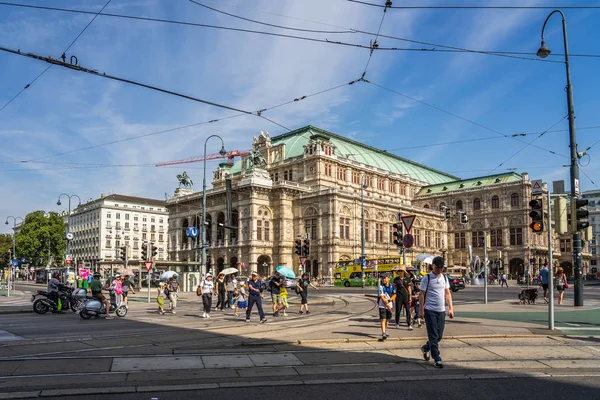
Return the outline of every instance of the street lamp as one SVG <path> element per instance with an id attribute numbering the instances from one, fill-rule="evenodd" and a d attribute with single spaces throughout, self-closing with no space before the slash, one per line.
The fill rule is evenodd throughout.
<path id="1" fill-rule="evenodd" d="M 79 201 L 77 208 L 81 205 L 81 200 L 79 196 L 75 194 L 74 195 L 70 195 L 63 193 L 59 195 L 58 200 L 56 204 L 59 206 L 62 204 L 60 199 L 65 195 L 68 199 L 68 206 L 67 225 L 67 229 L 66 238 L 67 242 L 66 251 L 66 255 L 70 255 L 70 244 L 72 237 L 70 233 L 70 225 L 71 203 L 72 197 L 76 197 Z M 67 280 L 69 275 L 70 264 L 67 264 Z"/>
<path id="2" fill-rule="evenodd" d="M 206 165 L 207 143 L 210 138 L 215 137 L 221 139 L 222 147 L 219 153 L 221 156 L 225 156 L 227 152 L 224 147 L 224 143 L 222 138 L 217 134 L 209 136 L 205 141 L 204 148 L 204 162 L 203 185 L 202 218 L 202 254 L 202 262 L 201 260 L 202 268 L 202 275 L 204 276 L 206 273 L 206 225 Z"/>
<path id="3" fill-rule="evenodd" d="M 364 270 L 366 265 L 365 244 L 365 230 L 364 207 L 364 191 L 367 187 L 366 180 L 366 176 L 362 174 L 361 179 L 361 255 L 360 260 L 361 258 L 362 282 L 362 288 L 366 287 L 365 286 L 365 274 Z"/>
<path id="4" fill-rule="evenodd" d="M 13 222 L 13 250 L 12 254 L 13 260 L 17 259 L 16 252 L 16 228 L 17 220 L 20 219 L 23 225 L 24 221 L 22 217 L 18 217 L 10 216 L 6 218 L 5 224 L 7 225 L 9 224 L 8 220 L 12 218 Z M 13 266 L 12 265 L 8 265 L 7 267 L 9 272 L 8 278 L 7 293 L 7 297 L 10 297 L 10 287 L 11 283 L 10 281 L 12 276 L 13 270 L 12 271 Z M 12 259 L 11 262 L 12 264 Z"/>
<path id="5" fill-rule="evenodd" d="M 551 12 L 546 19 L 543 25 L 541 35 L 541 45 L 536 55 L 541 58 L 545 58 L 551 53 L 550 49 L 546 46 L 544 39 L 544 30 L 549 19 L 553 14 L 557 13 L 561 14 L 563 35 L 567 86 L 567 98 L 569 126 L 570 148 L 570 156 L 571 162 L 570 167 L 571 201 L 576 202 L 579 192 L 579 170 L 578 163 L 579 155 L 577 150 L 573 93 L 570 70 L 567 29 L 566 20 L 564 13 L 558 9 Z M 576 227 L 572 229 L 573 231 L 573 250 L 575 279 L 574 296 L 574 306 L 583 306 L 583 285 L 582 262 L 582 247 L 581 234 Z M 573 221 L 574 226 L 577 224 L 574 216 Z"/>

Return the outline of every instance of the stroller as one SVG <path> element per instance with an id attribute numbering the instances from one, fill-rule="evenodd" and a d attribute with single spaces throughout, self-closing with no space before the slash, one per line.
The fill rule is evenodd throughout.
<path id="1" fill-rule="evenodd" d="M 538 289 L 534 288 L 530 288 L 526 289 L 523 289 L 518 296 L 519 300 L 520 300 L 520 304 L 535 304 L 535 300 L 537 299 L 538 295 Z"/>

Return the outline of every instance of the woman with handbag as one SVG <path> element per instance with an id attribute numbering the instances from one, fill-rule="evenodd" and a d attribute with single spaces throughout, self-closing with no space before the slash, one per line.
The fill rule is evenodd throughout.
<path id="1" fill-rule="evenodd" d="M 559 267 L 556 273 L 554 278 L 555 286 L 559 294 L 558 299 L 558 305 L 563 304 L 563 302 L 564 290 L 569 287 L 568 286 L 566 274 L 564 272 L 563 268 Z"/>

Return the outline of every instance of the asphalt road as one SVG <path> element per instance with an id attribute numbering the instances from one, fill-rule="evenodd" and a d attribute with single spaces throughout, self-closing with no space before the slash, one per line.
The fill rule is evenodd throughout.
<path id="1" fill-rule="evenodd" d="M 503 379 L 499 378 L 474 380 L 470 379 L 445 379 L 437 381 L 431 375 L 430 380 L 410 382 L 399 382 L 319 385 L 254 387 L 246 388 L 218 389 L 196 391 L 137 393 L 129 394 L 93 395 L 84 396 L 89 400 L 103 399 L 120 400 L 185 400 L 202 398 L 213 399 L 278 400 L 283 398 L 298 399 L 377 399 L 395 397 L 407 397 L 413 400 L 441 399 L 448 400 L 477 399 L 496 400 L 529 398 L 544 399 L 597 399 L 600 392 L 600 380 L 592 377 L 570 377 L 535 379 L 531 378 Z M 64 397 L 43 397 L 48 400 L 64 400 Z M 375 378 L 377 373 L 371 373 Z"/>

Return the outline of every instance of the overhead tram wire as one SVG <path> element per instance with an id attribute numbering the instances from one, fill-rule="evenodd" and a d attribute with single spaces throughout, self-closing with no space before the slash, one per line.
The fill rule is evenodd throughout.
<path id="1" fill-rule="evenodd" d="M 24 86 L 21 90 L 6 103 L 0 108 L 0 112 L 3 110 L 23 93 L 27 89 L 32 85 L 52 67 L 52 65 L 49 65 L 30 82 Z M 111 0 L 108 0 L 104 6 L 98 11 L 88 23 L 73 40 L 63 52 L 62 55 L 64 58 L 65 53 L 71 48 L 80 37 L 95 20 L 102 11 L 107 7 Z"/>
<path id="2" fill-rule="evenodd" d="M 487 126 L 471 120 L 449 111 L 415 98 L 394 90 L 375 83 L 365 79 L 362 79 L 362 81 L 385 90 L 426 106 L 446 114 L 484 129 L 492 132 L 503 137 L 512 139 L 525 144 L 529 144 L 524 141 L 510 135 L 505 134 Z M 555 155 L 568 158 L 551 150 L 534 145 L 530 145 L 533 147 Z"/>
<path id="3" fill-rule="evenodd" d="M 505 163 L 513 158 L 524 150 L 528 147 L 532 145 L 535 141 L 539 139 L 543 136 L 550 130 L 560 123 L 568 117 L 568 115 L 564 116 L 545 131 L 540 134 L 530 142 L 526 142 L 525 146 L 524 146 L 509 157 L 499 164 L 499 165 L 489 172 L 489 174 L 491 174 L 496 170 L 504 165 Z"/>
<path id="4" fill-rule="evenodd" d="M 371 48 L 368 59 L 362 74 L 361 78 L 365 77 L 366 73 L 374 52 L 378 47 L 378 40 L 381 30 L 386 14 L 388 6 L 387 1 L 383 9 L 383 12 L 375 38 L 371 43 Z"/>
<path id="5" fill-rule="evenodd" d="M 191 26 L 225 30 L 279 37 L 345 46 L 371 50 L 370 46 L 333 40 L 291 35 L 238 28 L 181 21 L 156 18 L 145 17 L 108 13 L 98 13 L 102 16 L 127 19 Z M 501 52 L 478 50 L 463 50 L 447 48 L 436 48 L 439 47 L 449 47 L 444 45 L 436 45 L 432 49 L 424 48 L 377 47 L 377 50 L 392 51 L 440 52 L 459 53 L 475 53 L 498 56 L 542 62 L 562 62 L 553 60 L 534 58 L 521 57 L 522 52 L 515 52 L 514 55 L 510 52 L 505 51 Z M 97 14 L 94 12 L 79 10 L 44 6 L 26 5 L 0 1 L 0 5 L 55 11 L 84 14 Z M 576 54 L 570 54 L 571 57 L 595 57 L 600 58 L 600 55 Z M 373 35 L 375 33 L 359 30 L 355 30 L 357 33 Z M 403 38 L 395 38 L 399 41 Z"/>
<path id="6" fill-rule="evenodd" d="M 223 11 L 206 5 L 194 0 L 190 0 L 188 1 L 197 5 L 216 12 L 235 18 L 249 22 L 281 29 L 313 33 L 320 33 L 341 34 L 356 33 L 352 30 L 336 31 L 314 30 L 282 26 L 254 20 Z"/>
<path id="7" fill-rule="evenodd" d="M 27 160 L 10 162 L 0 162 L 1 163 L 8 163 L 31 162 L 54 157 L 61 156 L 87 150 L 89 150 L 105 146 L 124 142 L 147 137 L 171 132 L 221 121 L 246 115 L 246 113 L 240 113 L 225 117 L 213 119 L 197 123 L 177 127 L 149 133 L 112 141 L 59 153 Z M 357 80 L 345 84 L 339 85 L 304 96 L 298 97 L 292 100 L 269 107 L 258 110 L 255 115 L 264 118 L 261 113 L 268 111 L 296 102 L 334 90 L 338 89 L 342 87 L 354 84 Z M 289 131 L 290 129 L 281 125 L 281 127 Z M 278 125 L 278 124 L 269 119 L 269 121 Z"/>
<path id="8" fill-rule="evenodd" d="M 441 6 L 437 5 L 421 6 L 410 6 L 392 6 L 388 8 L 405 10 L 416 9 L 449 9 L 458 10 L 481 9 L 600 9 L 600 6 L 588 6 L 578 5 L 572 6 L 563 5 L 549 6 L 551 5 L 543 6 L 490 6 L 492 5 L 484 6 L 471 6 L 467 5 L 461 6 L 455 5 Z M 378 4 L 357 0 L 346 0 L 346 1 L 374 7 L 385 7 Z"/>

